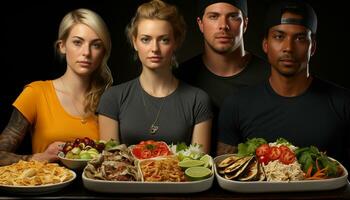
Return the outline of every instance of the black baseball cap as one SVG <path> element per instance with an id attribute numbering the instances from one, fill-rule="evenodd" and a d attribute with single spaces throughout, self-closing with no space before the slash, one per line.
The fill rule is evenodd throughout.
<path id="1" fill-rule="evenodd" d="M 200 17 L 202 17 L 207 6 L 212 5 L 210 4 L 221 3 L 227 3 L 231 4 L 239 9 L 240 9 L 244 16 L 246 16 L 248 15 L 248 11 L 247 2 L 246 0 L 198 0 L 198 7 L 199 11 L 198 13 Z"/>
<path id="2" fill-rule="evenodd" d="M 317 16 L 313 8 L 309 4 L 302 0 L 278 0 L 271 4 L 267 12 L 265 23 L 265 30 L 268 31 L 271 27 L 282 24 L 292 24 L 301 25 L 311 30 L 312 33 L 315 34 L 317 29 Z M 301 19 L 291 18 L 282 18 L 282 15 L 286 12 L 290 12 L 301 16 Z"/>

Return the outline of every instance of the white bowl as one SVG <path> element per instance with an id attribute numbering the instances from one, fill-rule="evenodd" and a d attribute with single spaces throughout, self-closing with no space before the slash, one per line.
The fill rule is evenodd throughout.
<path id="1" fill-rule="evenodd" d="M 60 160 L 67 168 L 75 170 L 82 170 L 87 164 L 91 159 L 71 159 L 65 158 L 65 154 L 62 152 L 61 151 L 58 155 L 58 156 Z"/>

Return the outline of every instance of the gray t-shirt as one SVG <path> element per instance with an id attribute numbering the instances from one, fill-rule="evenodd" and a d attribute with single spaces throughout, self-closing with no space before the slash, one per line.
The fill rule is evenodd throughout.
<path id="1" fill-rule="evenodd" d="M 207 94 L 200 89 L 189 85 L 183 82 L 180 82 L 177 89 L 168 96 L 161 98 L 154 97 L 145 92 L 141 86 L 138 78 L 128 82 L 109 88 L 102 96 L 97 110 L 98 114 L 104 115 L 118 121 L 119 123 L 120 141 L 128 145 L 136 144 L 143 140 L 161 140 L 169 143 L 186 142 L 188 145 L 191 141 L 193 128 L 195 124 L 199 123 L 212 118 L 212 112 L 210 106 L 210 100 Z M 156 125 L 159 128 L 155 134 L 150 134 L 149 129 L 157 117 L 159 111 L 159 116 Z"/>

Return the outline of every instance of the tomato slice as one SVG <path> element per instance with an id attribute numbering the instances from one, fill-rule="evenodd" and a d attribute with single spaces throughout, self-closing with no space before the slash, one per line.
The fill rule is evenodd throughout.
<path id="1" fill-rule="evenodd" d="M 279 147 L 281 151 L 282 152 L 287 151 L 285 150 L 290 151 L 292 150 L 288 147 L 284 145 L 283 145 L 279 146 Z"/>
<path id="2" fill-rule="evenodd" d="M 161 152 L 161 151 L 158 147 L 156 150 L 155 148 L 152 152 L 152 157 L 155 157 L 160 156 Z"/>
<path id="3" fill-rule="evenodd" d="M 160 156 L 163 156 L 170 155 L 169 151 L 165 150 L 161 150 L 160 152 Z"/>
<path id="4" fill-rule="evenodd" d="M 267 165 L 270 160 L 268 157 L 269 156 L 263 155 L 258 157 L 258 162 L 260 163 L 264 163 L 262 164 Z"/>
<path id="5" fill-rule="evenodd" d="M 142 149 L 137 147 L 134 147 L 132 150 L 133 155 L 138 158 L 141 158 L 141 155 Z"/>
<path id="6" fill-rule="evenodd" d="M 270 151 L 270 146 L 267 144 L 263 144 L 261 145 L 257 148 L 255 152 L 256 156 L 260 157 L 259 156 L 267 155 Z"/>
<path id="7" fill-rule="evenodd" d="M 152 156 L 152 152 L 150 150 L 144 149 L 143 150 L 141 153 L 141 158 L 144 159 L 151 158 Z"/>
<path id="8" fill-rule="evenodd" d="M 268 156 L 270 160 L 275 160 L 279 158 L 281 154 L 281 149 L 280 151 L 279 147 L 273 146 L 274 147 L 270 147 L 270 152 L 266 155 Z"/>
<path id="9" fill-rule="evenodd" d="M 152 140 L 145 140 L 147 141 L 142 141 L 133 148 L 133 154 L 139 159 L 143 159 L 155 157 L 159 156 L 163 156 L 171 154 L 169 149 L 166 143 Z"/>
<path id="10" fill-rule="evenodd" d="M 293 163 L 295 161 L 296 157 L 294 153 L 295 152 L 293 152 L 290 150 L 286 150 L 282 152 L 279 158 L 279 161 L 282 162 L 282 163 L 287 165 Z"/>
<path id="11" fill-rule="evenodd" d="M 157 144 L 159 148 L 167 148 L 167 145 L 165 143 L 161 142 L 160 142 Z"/>

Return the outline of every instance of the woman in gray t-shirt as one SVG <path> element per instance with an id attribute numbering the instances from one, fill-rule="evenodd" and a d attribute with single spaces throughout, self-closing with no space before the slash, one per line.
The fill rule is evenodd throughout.
<path id="1" fill-rule="evenodd" d="M 210 136 L 212 113 L 210 107 L 210 101 L 208 96 L 204 91 L 181 82 L 174 77 L 172 73 L 172 67 L 176 62 L 174 58 L 175 50 L 179 48 L 185 37 L 185 23 L 182 17 L 178 12 L 175 6 L 163 2 L 159 0 L 154 0 L 140 5 L 132 21 L 127 28 L 127 35 L 142 64 L 142 72 L 140 76 L 135 79 L 120 85 L 112 87 L 104 93 L 100 101 L 97 111 L 99 115 L 99 122 L 101 139 L 108 140 L 112 138 L 128 145 L 135 144 L 143 140 L 160 140 L 170 143 L 184 142 L 202 144 L 205 152 L 209 153 L 210 143 Z"/>

